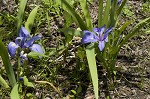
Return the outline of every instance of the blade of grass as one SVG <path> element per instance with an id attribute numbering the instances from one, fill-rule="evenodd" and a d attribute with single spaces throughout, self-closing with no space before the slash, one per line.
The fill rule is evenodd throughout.
<path id="1" fill-rule="evenodd" d="M 103 25 L 106 25 L 106 28 L 108 28 L 108 23 L 109 19 L 108 19 L 110 15 L 109 15 L 111 3 L 111 0 L 107 0 L 107 1 L 104 13 L 103 21 Z"/>
<path id="2" fill-rule="evenodd" d="M 28 0 L 20 0 L 20 2 L 18 14 L 16 19 L 17 23 L 17 35 L 19 35 L 19 30 L 21 26 L 24 12 L 27 1 Z"/>
<path id="3" fill-rule="evenodd" d="M 6 70 L 7 75 L 9 79 L 9 81 L 12 87 L 16 84 L 16 81 L 13 69 L 10 62 L 8 52 L 5 46 L 2 41 L 1 39 L 0 41 L 0 55 L 1 57 Z"/>
<path id="4" fill-rule="evenodd" d="M 118 41 L 120 38 L 121 34 L 125 29 L 126 27 L 127 29 L 127 25 L 128 26 L 135 21 L 130 21 L 125 23 L 117 30 L 117 33 L 114 33 L 115 38 L 114 41 L 114 45 L 112 46 L 118 46 Z M 120 43 L 119 42 L 119 44 L 120 44 Z"/>
<path id="5" fill-rule="evenodd" d="M 99 0 L 98 15 L 98 27 L 100 27 L 104 24 L 102 24 L 103 14 L 103 0 Z"/>
<path id="6" fill-rule="evenodd" d="M 34 23 L 34 22 L 37 12 L 39 6 L 36 6 L 31 12 L 25 24 L 25 27 L 28 31 L 30 33 L 33 25 Z"/>
<path id="7" fill-rule="evenodd" d="M 15 85 L 12 90 L 10 94 L 11 99 L 20 99 L 18 91 L 18 84 L 15 84 Z"/>
<path id="8" fill-rule="evenodd" d="M 88 45 L 86 48 L 86 52 L 88 63 L 91 76 L 94 89 L 94 91 L 96 99 L 98 99 L 98 76 L 96 62 L 95 57 L 95 53 L 94 44 L 90 44 L 92 45 Z"/>
<path id="9" fill-rule="evenodd" d="M 135 21 L 131 21 L 127 22 L 120 27 L 119 30 L 119 35 L 116 36 L 120 36 L 121 32 L 123 32 L 126 27 L 130 25 L 130 24 L 134 22 Z"/>
<path id="10" fill-rule="evenodd" d="M 48 28 L 48 32 L 50 35 L 50 18 L 48 14 L 48 10 L 46 13 L 47 22 Z"/>
<path id="11" fill-rule="evenodd" d="M 66 11 L 63 12 L 63 13 L 65 21 L 65 26 L 63 27 L 68 28 L 71 26 L 74 21 L 72 17 L 73 16 L 69 16 L 71 15 Z"/>
<path id="12" fill-rule="evenodd" d="M 115 23 L 116 23 L 116 19 L 118 16 L 115 18 L 116 4 L 117 6 L 118 0 L 113 0 L 111 6 L 110 15 L 109 26 L 107 27 L 114 27 Z"/>
<path id="13" fill-rule="evenodd" d="M 121 12 L 123 8 L 127 1 L 128 0 L 123 0 L 122 4 L 121 5 L 117 11 L 116 16 L 120 16 L 119 15 Z"/>
<path id="14" fill-rule="evenodd" d="M 0 74 L 0 85 L 5 88 L 8 88 L 9 87 L 7 83 L 2 77 Z"/>
<path id="15" fill-rule="evenodd" d="M 89 9 L 87 4 L 87 0 L 80 0 L 80 4 L 82 9 L 82 11 L 85 17 L 88 29 L 91 30 L 92 30 L 93 27 L 91 18 Z"/>
<path id="16" fill-rule="evenodd" d="M 44 54 L 43 54 L 36 52 L 32 52 L 31 50 L 30 54 L 29 52 L 27 56 L 30 57 L 39 59 L 37 58 L 41 57 L 49 57 Z"/>

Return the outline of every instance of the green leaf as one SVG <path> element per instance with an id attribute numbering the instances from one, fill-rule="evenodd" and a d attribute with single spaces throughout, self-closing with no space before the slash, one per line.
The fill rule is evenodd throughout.
<path id="1" fill-rule="evenodd" d="M 134 22 L 135 21 L 131 21 L 124 23 L 116 32 L 115 34 L 114 32 L 115 38 L 114 46 L 118 46 L 118 44 L 117 43 L 120 38 L 121 34 L 125 29 L 126 27 L 130 25 L 130 24 Z"/>
<path id="2" fill-rule="evenodd" d="M 77 57 L 81 58 L 79 59 L 84 59 L 85 55 L 85 52 L 83 47 L 78 47 L 77 50 Z"/>
<path id="3" fill-rule="evenodd" d="M 150 34 L 150 29 L 148 30 L 146 30 L 146 34 Z"/>
<path id="4" fill-rule="evenodd" d="M 73 28 L 63 28 L 59 30 L 63 32 L 65 32 L 63 33 L 67 35 L 68 34 L 69 35 L 82 37 L 83 35 L 83 31 L 78 30 Z"/>
<path id="5" fill-rule="evenodd" d="M 86 52 L 88 63 L 91 76 L 94 89 L 94 91 L 96 99 L 98 99 L 98 76 L 96 62 L 95 57 L 95 53 L 94 44 L 91 44 L 86 47 Z"/>
<path id="6" fill-rule="evenodd" d="M 103 25 L 106 25 L 107 28 L 109 20 L 109 15 L 111 3 L 111 0 L 107 0 L 107 1 L 104 13 L 103 21 Z"/>
<path id="7" fill-rule="evenodd" d="M 47 10 L 46 15 L 47 22 L 48 28 L 48 32 L 50 35 L 50 21 L 49 12 Z"/>
<path id="8" fill-rule="evenodd" d="M 120 27 L 119 29 L 120 35 L 121 33 L 122 32 L 123 32 L 126 27 L 130 25 L 130 24 L 134 22 L 135 21 L 130 21 L 128 22 L 127 22 Z"/>
<path id="9" fill-rule="evenodd" d="M 15 84 L 15 85 L 12 90 L 10 94 L 11 99 L 20 99 L 18 91 L 18 84 Z"/>
<path id="10" fill-rule="evenodd" d="M 30 33 L 33 25 L 34 23 L 34 22 L 37 12 L 39 6 L 36 6 L 31 12 L 25 24 L 25 27 L 28 31 Z"/>
<path id="11" fill-rule="evenodd" d="M 119 16 L 115 16 L 116 10 L 116 5 L 118 9 L 118 0 L 113 0 L 111 3 L 110 15 L 109 24 L 108 22 L 109 26 L 107 27 L 114 27 L 115 24 L 118 17 Z"/>
<path id="12" fill-rule="evenodd" d="M 102 27 L 103 24 L 102 23 L 103 19 L 102 21 L 103 17 L 103 0 L 99 0 L 98 15 L 98 27 Z"/>
<path id="13" fill-rule="evenodd" d="M 80 84 L 77 90 L 77 94 L 81 93 L 82 92 L 82 88 Z"/>
<path id="14" fill-rule="evenodd" d="M 38 59 L 40 56 L 45 57 L 49 57 L 45 55 L 37 52 L 30 52 L 30 54 L 29 52 L 27 56 L 30 57 Z"/>
<path id="15" fill-rule="evenodd" d="M 19 35 L 19 31 L 22 24 L 22 21 L 25 8 L 27 1 L 28 0 L 20 0 L 20 2 L 18 14 L 16 20 L 17 18 L 17 32 L 18 34 L 16 35 Z"/>
<path id="16" fill-rule="evenodd" d="M 28 80 L 26 77 L 26 76 L 23 77 L 24 85 L 28 87 L 33 87 L 34 89 L 34 85 L 30 82 Z"/>
<path id="17" fill-rule="evenodd" d="M 79 15 L 70 5 L 66 0 L 57 0 L 56 1 L 60 3 L 58 4 L 62 4 L 61 5 L 65 11 L 67 11 L 73 18 L 76 23 L 81 29 L 82 30 L 87 30 L 87 27 L 82 19 Z M 64 5 L 65 7 L 66 8 L 63 7 Z"/>
<path id="18" fill-rule="evenodd" d="M 80 4 L 82 9 L 82 11 L 85 17 L 87 26 L 89 30 L 92 30 L 93 27 L 91 18 L 89 9 L 87 5 L 87 0 L 80 0 Z"/>
<path id="19" fill-rule="evenodd" d="M 118 17 L 121 12 L 127 1 L 128 0 L 123 0 L 123 2 L 122 2 L 120 7 L 118 9 L 116 14 Z"/>
<path id="20" fill-rule="evenodd" d="M 1 57 L 6 70 L 7 75 L 9 79 L 9 81 L 12 87 L 16 84 L 16 81 L 13 69 L 10 62 L 8 52 L 5 46 L 2 41 L 1 39 L 0 41 L 0 55 Z"/>
<path id="21" fill-rule="evenodd" d="M 74 90 L 71 90 L 71 91 L 74 95 L 78 93 Z"/>
<path id="22" fill-rule="evenodd" d="M 66 0 L 67 3 L 72 7 L 76 1 L 74 0 Z M 59 6 L 60 4 L 62 8 L 65 9 L 67 8 L 63 5 L 62 6 L 62 1 L 60 0 L 53 0 L 56 1 L 56 2 Z"/>
<path id="23" fill-rule="evenodd" d="M 2 17 L 1 15 L 0 18 L 0 24 L 1 26 L 4 22 L 3 18 Z"/>
<path id="24" fill-rule="evenodd" d="M 70 26 L 73 22 L 73 19 L 71 15 L 70 17 L 70 14 L 66 11 L 63 12 L 63 13 L 65 21 L 65 28 L 69 28 Z"/>
<path id="25" fill-rule="evenodd" d="M 31 99 L 35 96 L 31 93 L 27 93 L 26 96 L 29 98 L 27 99 Z"/>
<path id="26" fill-rule="evenodd" d="M 7 83 L 2 77 L 0 74 L 0 85 L 5 88 L 8 88 L 9 87 Z"/>

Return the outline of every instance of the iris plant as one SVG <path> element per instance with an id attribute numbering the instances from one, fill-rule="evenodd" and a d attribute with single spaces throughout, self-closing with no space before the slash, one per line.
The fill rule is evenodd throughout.
<path id="1" fill-rule="evenodd" d="M 101 52 L 103 50 L 105 46 L 105 42 L 108 42 L 108 35 L 112 30 L 114 28 L 108 28 L 105 32 L 105 25 L 99 28 L 93 28 L 93 32 L 87 31 L 88 30 L 84 31 L 84 35 L 82 39 L 82 43 L 83 43 L 97 42 L 98 41 L 99 42 L 98 46 Z M 97 34 L 92 33 L 94 32 Z"/>
<path id="2" fill-rule="evenodd" d="M 21 50 L 20 53 L 20 57 L 22 60 L 20 61 L 24 62 L 22 61 L 27 60 L 27 54 L 25 53 L 24 55 L 24 49 L 28 48 L 29 49 L 32 51 L 39 52 L 39 53 L 43 53 L 42 47 L 38 44 L 33 44 L 35 40 L 39 40 L 42 36 L 41 35 L 35 36 L 31 38 L 27 30 L 23 27 L 22 26 L 19 32 L 19 38 L 18 36 L 15 40 L 15 42 L 10 42 L 8 45 L 8 51 L 11 57 L 14 57 L 18 48 L 22 49 Z"/>

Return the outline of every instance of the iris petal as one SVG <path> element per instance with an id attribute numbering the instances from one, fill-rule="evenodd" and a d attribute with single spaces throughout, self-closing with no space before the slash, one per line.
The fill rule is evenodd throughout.
<path id="1" fill-rule="evenodd" d="M 18 37 L 15 39 L 15 43 L 21 47 L 22 48 L 25 42 L 25 38 L 23 37 Z"/>
<path id="2" fill-rule="evenodd" d="M 8 44 L 8 51 L 11 57 L 14 57 L 17 49 L 19 46 L 17 45 L 15 44 L 17 43 L 11 42 Z"/>
<path id="3" fill-rule="evenodd" d="M 43 36 L 39 35 L 37 36 L 35 36 L 26 42 L 25 43 L 23 47 L 26 48 L 30 47 L 34 42 L 36 40 L 38 40 Z"/>
<path id="4" fill-rule="evenodd" d="M 31 52 L 32 51 L 38 52 L 43 54 L 44 53 L 41 46 L 38 44 L 33 44 L 30 48 Z"/>
<path id="5" fill-rule="evenodd" d="M 20 38 L 21 37 L 29 38 L 30 36 L 28 31 L 22 26 L 20 29 L 19 34 Z"/>
<path id="6" fill-rule="evenodd" d="M 103 40 L 106 42 L 108 42 L 108 36 Z"/>
<path id="7" fill-rule="evenodd" d="M 84 35 L 82 39 L 82 43 L 87 43 L 94 42 L 98 41 L 98 37 L 96 35 L 89 31 L 84 31 Z"/>
<path id="8" fill-rule="evenodd" d="M 105 46 L 105 45 L 104 41 L 99 41 L 99 45 L 98 46 L 101 52 L 104 48 Z"/>
<path id="9" fill-rule="evenodd" d="M 111 32 L 113 28 L 108 28 L 104 34 L 104 36 L 103 40 L 105 40 L 107 37 L 109 32 L 110 33 Z"/>
<path id="10" fill-rule="evenodd" d="M 105 25 L 99 28 L 93 28 L 93 31 L 96 32 L 100 37 L 102 35 L 105 29 Z"/>

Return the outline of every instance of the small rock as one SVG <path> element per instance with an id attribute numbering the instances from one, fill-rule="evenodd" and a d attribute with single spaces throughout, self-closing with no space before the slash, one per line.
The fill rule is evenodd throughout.
<path id="1" fill-rule="evenodd" d="M 53 99 L 50 97 L 45 97 L 45 99 Z"/>
<path id="2" fill-rule="evenodd" d="M 150 99 L 150 95 L 148 95 L 146 99 Z"/>

